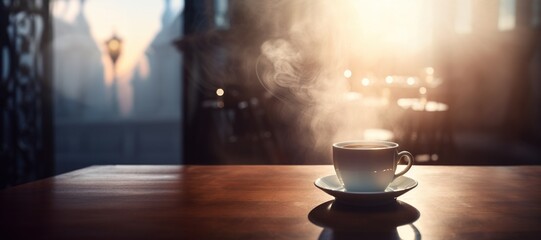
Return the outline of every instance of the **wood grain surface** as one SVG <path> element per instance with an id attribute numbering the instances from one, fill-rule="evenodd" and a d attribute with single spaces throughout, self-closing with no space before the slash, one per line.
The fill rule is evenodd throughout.
<path id="1" fill-rule="evenodd" d="M 485 167 L 415 166 L 405 175 L 419 181 L 418 187 L 398 198 L 397 204 L 374 208 L 353 208 L 335 204 L 332 197 L 313 187 L 314 179 L 335 173 L 331 166 L 94 166 L 51 178 L 0 191 L 0 239 L 256 239 L 492 239 L 541 239 L 541 166 Z"/>

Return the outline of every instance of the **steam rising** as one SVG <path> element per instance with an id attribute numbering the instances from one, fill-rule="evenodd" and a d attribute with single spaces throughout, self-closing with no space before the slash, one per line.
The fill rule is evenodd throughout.
<path id="1" fill-rule="evenodd" d="M 355 44 L 362 42 L 362 35 L 352 29 L 356 19 L 350 18 L 359 12 L 353 11 L 357 8 L 352 1 L 337 2 L 311 1 L 307 2 L 303 5 L 296 1 L 289 13 L 291 21 L 281 38 L 268 39 L 261 46 L 261 55 L 258 60 L 257 71 L 260 82 L 269 92 L 292 108 L 297 109 L 298 113 L 297 123 L 299 128 L 308 130 L 304 133 L 305 144 L 313 144 L 313 148 L 318 152 L 328 154 L 332 142 L 363 138 L 363 131 L 368 128 L 381 127 L 381 121 L 373 104 L 368 104 L 360 94 L 351 91 L 350 82 L 344 76 L 344 70 L 348 69 L 348 60 L 362 49 Z"/>

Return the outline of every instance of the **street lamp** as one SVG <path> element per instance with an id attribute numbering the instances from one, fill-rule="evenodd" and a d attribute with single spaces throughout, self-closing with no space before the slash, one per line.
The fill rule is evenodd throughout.
<path id="1" fill-rule="evenodd" d="M 110 39 L 105 42 L 107 49 L 108 52 L 113 64 L 114 69 L 116 64 L 116 63 L 121 53 L 122 47 L 122 40 L 113 33 L 113 35 Z"/>
<path id="2" fill-rule="evenodd" d="M 118 114 L 119 110 L 118 105 L 118 100 L 117 93 L 118 83 L 116 69 L 116 63 L 121 53 L 122 49 L 122 40 L 113 33 L 113 36 L 108 40 L 105 43 L 107 50 L 108 53 L 111 59 L 113 67 L 113 82 L 111 88 L 112 96 L 111 94 L 112 100 L 112 108 L 113 114 Z"/>

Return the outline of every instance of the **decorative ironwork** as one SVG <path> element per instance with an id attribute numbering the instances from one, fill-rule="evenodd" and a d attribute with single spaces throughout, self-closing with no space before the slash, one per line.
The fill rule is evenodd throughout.
<path id="1" fill-rule="evenodd" d="M 49 5 L 49 0 L 5 0 L 0 2 L 0 124 L 0 188 L 30 181 L 51 175 L 53 171 L 52 149 L 53 143 L 52 135 L 51 68 L 51 23 Z"/>

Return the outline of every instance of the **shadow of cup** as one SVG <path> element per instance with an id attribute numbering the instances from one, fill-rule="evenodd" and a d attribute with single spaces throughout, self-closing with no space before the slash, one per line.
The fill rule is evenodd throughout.
<path id="1" fill-rule="evenodd" d="M 404 202 L 398 201 L 388 205 L 375 207 L 358 207 L 341 204 L 332 200 L 319 205 L 310 211 L 307 218 L 314 224 L 324 228 L 318 239 L 402 239 L 397 229 L 400 226 L 409 225 L 413 232 L 411 235 L 413 239 L 420 239 L 421 235 L 417 229 L 412 223 L 416 221 L 420 216 L 419 211 L 414 207 Z"/>

